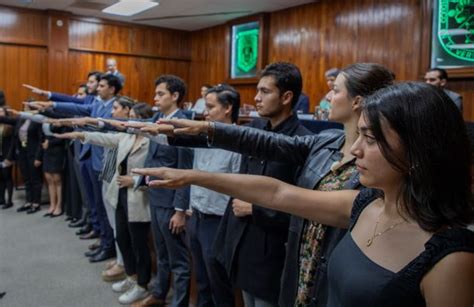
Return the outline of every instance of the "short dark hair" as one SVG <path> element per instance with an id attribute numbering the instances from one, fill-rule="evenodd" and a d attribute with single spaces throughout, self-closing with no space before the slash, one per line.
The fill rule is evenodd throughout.
<path id="1" fill-rule="evenodd" d="M 84 84 L 80 84 L 78 87 L 78 89 L 81 88 L 83 88 L 87 90 L 87 85 L 83 83 Z"/>
<path id="2" fill-rule="evenodd" d="M 467 226 L 474 221 L 474 209 L 471 203 L 470 147 L 465 125 L 461 114 L 443 90 L 424 83 L 408 82 L 398 84 L 381 89 L 366 99 L 362 115 L 366 120 L 384 157 L 394 168 L 404 175 L 404 181 L 399 192 L 397 204 L 399 210 L 412 218 L 426 231 L 435 232 L 445 227 Z M 382 129 L 388 126 L 397 133 L 404 152 L 404 157 L 397 157 L 388 142 Z"/>
<path id="3" fill-rule="evenodd" d="M 213 93 L 216 94 L 217 100 L 220 104 L 226 107 L 230 105 L 232 108 L 231 119 L 233 123 L 237 122 L 239 116 L 240 100 L 240 93 L 233 87 L 229 85 L 225 84 L 219 84 L 219 85 L 212 87 L 207 90 L 206 95 Z"/>
<path id="4" fill-rule="evenodd" d="M 91 78 L 89 77 L 94 76 L 97 82 L 98 81 L 99 81 L 101 77 L 102 73 L 98 71 L 92 71 L 88 73 L 87 78 Z"/>
<path id="5" fill-rule="evenodd" d="M 116 102 L 122 106 L 124 108 L 126 107 L 130 109 L 135 105 L 135 101 L 131 98 L 127 96 L 121 96 L 116 99 Z"/>
<path id="6" fill-rule="evenodd" d="M 135 104 L 132 109 L 135 113 L 137 117 L 143 119 L 147 118 L 151 118 L 153 115 L 152 107 L 146 103 L 141 102 L 136 104 Z"/>
<path id="7" fill-rule="evenodd" d="M 448 74 L 446 70 L 441 68 L 435 67 L 428 70 L 428 72 L 438 71 L 437 72 L 439 73 L 439 77 L 441 80 L 445 79 L 443 80 L 448 80 Z"/>
<path id="8" fill-rule="evenodd" d="M 157 86 L 162 83 L 166 83 L 166 87 L 168 91 L 172 94 L 176 92 L 179 94 L 177 102 L 178 104 L 182 102 L 186 93 L 186 84 L 183 79 L 179 78 L 178 76 L 172 75 L 161 75 L 155 82 L 155 86 Z"/>
<path id="9" fill-rule="evenodd" d="M 392 84 L 395 76 L 394 73 L 387 68 L 381 65 L 373 63 L 357 63 L 348 66 L 342 69 L 341 73 L 345 78 L 345 85 L 350 96 L 353 98 L 357 96 L 366 97 L 373 93 L 377 90 Z"/>
<path id="10" fill-rule="evenodd" d="M 0 106 L 5 106 L 6 104 L 6 100 L 5 95 L 3 90 L 0 90 Z"/>
<path id="11" fill-rule="evenodd" d="M 291 91 L 293 94 L 293 98 L 291 102 L 292 109 L 296 104 L 302 91 L 302 78 L 301 73 L 299 69 L 296 65 L 290 63 L 284 62 L 276 62 L 266 66 L 260 74 L 260 78 L 271 76 L 275 79 L 276 86 L 279 90 L 281 95 L 287 91 Z"/>
<path id="12" fill-rule="evenodd" d="M 121 91 L 122 87 L 122 83 L 119 78 L 111 74 L 102 74 L 100 77 L 99 81 L 104 80 L 106 80 L 109 87 L 114 87 L 114 94 L 116 95 Z"/>
<path id="13" fill-rule="evenodd" d="M 330 69 L 325 72 L 325 76 L 326 78 L 331 77 L 332 77 L 336 78 L 339 73 L 340 73 L 340 69 L 336 68 L 332 68 Z"/>

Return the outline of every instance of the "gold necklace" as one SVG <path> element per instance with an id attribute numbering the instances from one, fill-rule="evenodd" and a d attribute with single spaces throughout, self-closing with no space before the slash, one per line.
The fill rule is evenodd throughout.
<path id="1" fill-rule="evenodd" d="M 377 228 L 380 221 L 380 218 L 383 212 L 383 210 L 379 215 L 375 225 L 374 230 L 372 237 L 367 240 L 367 244 L 366 245 L 367 247 L 371 246 L 375 238 L 382 235 L 387 232 L 393 229 L 401 224 L 405 222 L 405 221 L 398 222 L 392 225 L 386 229 L 382 231 L 377 233 Z"/>

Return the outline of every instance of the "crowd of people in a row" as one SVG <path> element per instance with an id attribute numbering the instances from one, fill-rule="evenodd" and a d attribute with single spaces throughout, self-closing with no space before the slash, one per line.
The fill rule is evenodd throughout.
<path id="1" fill-rule="evenodd" d="M 2 181 L 9 192 L 5 208 L 11 204 L 11 164 L 17 160 L 25 183 L 27 203 L 17 209 L 33 213 L 40 210 L 43 170 L 48 186 L 50 206 L 45 215 L 55 217 L 62 214 L 62 202 L 73 226 L 83 226 L 78 232 L 83 239 L 98 238 L 86 254 L 92 263 L 117 257 L 102 274 L 104 280 L 113 281 L 112 290 L 122 292 L 118 302 L 135 306 L 163 306 L 172 283 L 172 306 L 189 306 L 191 267 L 196 277 L 199 306 L 234 306 L 235 288 L 241 289 L 245 306 L 471 306 L 474 302 L 474 234 L 465 227 L 474 221 L 470 180 L 471 150 L 459 105 L 439 86 L 414 82 L 394 83 L 395 75 L 387 68 L 378 64 L 360 63 L 338 70 L 327 97 L 330 104 L 329 120 L 342 124 L 343 129 L 330 129 L 314 135 L 301 124 L 294 109 L 302 90 L 303 78 L 294 64 L 278 62 L 267 66 L 260 74 L 255 101 L 259 118 L 242 127 L 237 125 L 240 102 L 239 92 L 229 85 L 210 86 L 204 93 L 205 121 L 189 120 L 180 108 L 186 92 L 186 83 L 175 75 L 162 75 L 155 81 L 155 109 L 119 94 L 125 81 L 113 74 L 90 73 L 86 84 L 75 97 L 27 86 L 34 93 L 47 97 L 48 101 L 28 101 L 23 112 L 0 109 L 3 166 Z M 150 231 L 156 253 L 156 277 L 151 285 L 153 260 L 148 243 Z M 426 83 L 447 78 L 441 69 L 427 72 Z M 63 188 L 68 191 L 63 202 Z"/>

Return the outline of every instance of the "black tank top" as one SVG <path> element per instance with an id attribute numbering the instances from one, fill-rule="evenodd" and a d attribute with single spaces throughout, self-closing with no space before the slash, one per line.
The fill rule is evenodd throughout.
<path id="1" fill-rule="evenodd" d="M 435 234 L 425 244 L 425 250 L 397 273 L 385 269 L 371 260 L 361 251 L 352 238 L 350 231 L 345 235 L 333 252 L 329 261 L 328 272 L 329 294 L 328 307 L 375 306 L 425 306 L 425 302 L 420 290 L 420 283 L 424 275 L 439 261 L 448 254 L 461 251 L 474 252 L 474 233 L 468 229 L 460 228 L 451 228 Z M 375 189 L 362 189 L 356 199 L 352 211 L 350 229 L 351 231 L 364 208 L 380 195 Z"/>

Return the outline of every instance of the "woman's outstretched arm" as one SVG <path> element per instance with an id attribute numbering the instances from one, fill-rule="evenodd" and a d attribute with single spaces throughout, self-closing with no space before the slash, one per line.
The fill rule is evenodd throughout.
<path id="1" fill-rule="evenodd" d="M 164 168 L 149 168 L 147 169 L 133 169 L 134 173 L 146 176 L 153 176 L 161 179 L 149 181 L 149 186 L 174 189 L 193 184 L 201 186 L 264 207 L 289 213 L 327 225 L 344 228 L 348 228 L 353 202 L 359 191 L 352 190 L 325 192 L 300 188 L 269 177 L 252 175 L 211 173 L 193 170 L 187 170 Z"/>

